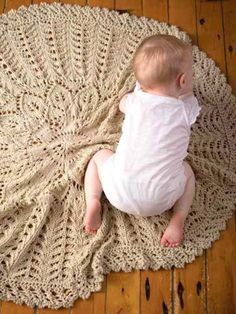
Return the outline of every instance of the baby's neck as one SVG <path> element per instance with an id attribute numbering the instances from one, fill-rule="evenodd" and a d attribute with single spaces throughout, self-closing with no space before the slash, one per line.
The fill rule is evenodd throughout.
<path id="1" fill-rule="evenodd" d="M 179 94 L 176 90 L 169 88 L 168 89 L 166 88 L 160 87 L 156 88 L 148 89 L 141 87 L 143 91 L 153 94 L 161 96 L 176 98 L 180 97 L 179 96 Z"/>

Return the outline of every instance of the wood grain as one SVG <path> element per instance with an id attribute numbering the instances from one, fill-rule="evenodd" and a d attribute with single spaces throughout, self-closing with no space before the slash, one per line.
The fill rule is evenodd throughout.
<path id="1" fill-rule="evenodd" d="M 36 314 L 71 314 L 71 309 L 61 308 L 57 310 L 55 310 L 47 308 L 42 308 L 44 309 L 38 309 L 36 310 L 35 308 L 35 311 L 38 311 L 34 313 Z M 26 314 L 25 312 L 24 314 Z"/>
<path id="2" fill-rule="evenodd" d="M 87 0 L 62 0 L 59 2 L 67 4 L 77 4 L 81 6 L 83 6 L 87 4 L 86 1 Z"/>
<path id="3" fill-rule="evenodd" d="M 142 15 L 142 1 L 140 0 L 115 0 L 115 9 L 117 10 L 126 11 L 130 13 L 135 15 L 140 16 Z"/>
<path id="4" fill-rule="evenodd" d="M 146 313 L 150 314 L 159 313 L 171 313 L 173 307 L 172 296 L 172 271 L 163 269 L 159 269 L 158 271 L 146 270 L 141 270 L 141 288 L 140 313 L 144 314 Z"/>
<path id="5" fill-rule="evenodd" d="M 123 272 L 111 272 L 107 279 L 107 288 L 106 309 L 106 313 L 135 314 L 139 313 L 140 287 L 140 271 L 137 270 L 129 273 Z"/>
<path id="6" fill-rule="evenodd" d="M 227 230 L 221 233 L 220 239 L 214 242 L 212 247 L 207 253 L 207 258 L 208 296 L 207 300 L 208 308 L 208 313 L 218 313 L 222 314 L 235 313 L 236 307 L 235 301 L 236 299 L 236 292 L 235 263 L 236 259 L 235 238 L 235 221 L 232 217 L 227 224 Z"/>
<path id="7" fill-rule="evenodd" d="M 220 239 L 214 242 L 211 249 L 207 251 L 206 269 L 207 275 L 207 309 L 208 313 L 234 313 L 235 295 L 235 281 L 233 282 L 235 275 L 234 265 L 233 265 L 232 260 L 236 260 L 235 255 L 235 244 L 232 240 L 232 236 L 235 237 L 235 221 L 233 217 L 227 224 L 227 230 L 220 233 Z M 197 0 L 197 31 L 199 47 L 208 54 L 208 56 L 214 59 L 217 65 L 226 75 L 226 64 L 224 46 L 224 39 L 225 34 L 223 30 L 223 20 L 222 3 L 218 1 L 209 2 Z"/>
<path id="8" fill-rule="evenodd" d="M 225 1 L 222 1 L 223 26 L 224 30 L 225 47 L 226 63 L 226 71 L 229 84 L 232 86 L 233 92 L 236 96 L 236 30 L 236 4 L 235 0 L 229 0 Z"/>
<path id="9" fill-rule="evenodd" d="M 33 0 L 29 2 L 32 2 L 32 4 L 39 4 L 43 2 L 50 3 L 56 2 L 60 2 L 60 0 L 48 0 L 44 1 L 38 0 Z M 16 0 L 12 0 L 10 1 L 14 1 Z M 22 0 L 18 0 L 20 1 Z"/>
<path id="10" fill-rule="evenodd" d="M 116 0 L 87 0 L 87 4 L 90 6 L 91 6 L 95 7 L 93 6 L 104 7 L 110 9 L 114 9 L 114 1 Z"/>
<path id="11" fill-rule="evenodd" d="M 197 26 L 198 44 L 199 48 L 206 52 L 208 56 L 213 59 L 218 67 L 225 73 L 225 65 L 224 42 L 222 16 L 221 1 L 206 1 L 196 0 L 196 6 Z"/>
<path id="12" fill-rule="evenodd" d="M 143 15 L 149 18 L 152 18 L 161 22 L 168 22 L 168 2 L 164 0 L 143 0 Z"/>
<path id="13" fill-rule="evenodd" d="M 197 34 L 196 17 L 195 4 L 195 0 L 183 0 L 181 1 L 169 0 L 169 23 L 175 25 L 177 25 L 180 29 L 181 30 L 187 32 L 190 36 L 193 42 L 193 44 L 197 44 Z"/>
<path id="14" fill-rule="evenodd" d="M 35 309 L 33 308 L 31 308 L 25 305 L 21 305 L 15 304 L 11 301 L 7 301 L 9 302 L 2 302 L 1 312 L 0 313 L 3 314 L 35 314 Z"/>

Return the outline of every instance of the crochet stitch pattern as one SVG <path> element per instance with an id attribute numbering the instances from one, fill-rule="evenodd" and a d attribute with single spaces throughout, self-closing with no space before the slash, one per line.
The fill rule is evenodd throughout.
<path id="1" fill-rule="evenodd" d="M 139 269 L 180 268 L 192 261 L 217 240 L 236 207 L 236 142 L 235 137 L 236 99 L 224 75 L 210 58 L 196 46 L 193 46 L 194 66 L 194 92 L 202 109 L 192 129 L 187 158 L 196 176 L 196 191 L 194 201 L 185 223 L 183 244 L 175 248 L 162 247 L 160 243 L 161 233 L 166 229 L 173 210 L 153 217 L 138 217 L 120 212 L 110 204 L 103 193 L 102 198 L 103 214 L 101 227 L 94 236 L 83 232 L 83 220 L 85 212 L 84 177 L 87 164 L 95 152 L 102 148 L 116 149 L 121 133 L 121 127 L 124 116 L 118 109 L 119 98 L 134 87 L 135 80 L 131 67 L 131 59 L 140 42 L 147 36 L 160 33 L 173 35 L 187 42 L 191 42 L 190 37 L 175 26 L 150 19 L 119 13 L 113 10 L 58 3 L 48 4 L 42 3 L 18 8 L 0 16 L 0 298 L 20 304 L 49 308 L 70 307 L 78 297 L 85 299 L 94 291 L 100 291 L 105 275 L 112 271 Z"/>

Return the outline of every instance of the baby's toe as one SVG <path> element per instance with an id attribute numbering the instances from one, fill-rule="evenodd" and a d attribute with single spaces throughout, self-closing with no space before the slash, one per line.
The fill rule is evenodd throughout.
<path id="1" fill-rule="evenodd" d="M 172 244 L 170 240 L 167 240 L 166 246 L 171 247 Z"/>
<path id="2" fill-rule="evenodd" d="M 166 238 L 162 238 L 161 241 L 161 245 L 166 246 L 168 246 L 169 243 L 167 239 Z"/>
<path id="3" fill-rule="evenodd" d="M 97 232 L 97 230 L 95 229 L 90 228 L 89 231 L 92 235 L 93 234 Z"/>
<path id="4" fill-rule="evenodd" d="M 173 246 L 176 247 L 177 247 L 182 243 L 178 242 L 175 242 Z"/>
<path id="5" fill-rule="evenodd" d="M 96 233 L 96 230 L 93 229 L 88 226 L 84 226 L 86 227 L 84 228 L 86 232 L 92 234 Z"/>

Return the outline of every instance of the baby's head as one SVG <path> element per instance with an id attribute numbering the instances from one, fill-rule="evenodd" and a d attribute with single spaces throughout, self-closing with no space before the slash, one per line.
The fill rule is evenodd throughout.
<path id="1" fill-rule="evenodd" d="M 186 85 L 191 78 L 192 74 L 192 47 L 174 36 L 168 35 L 154 35 L 144 39 L 134 54 L 133 63 L 133 68 L 135 76 L 141 87 L 147 90 L 154 90 L 160 88 L 167 88 L 174 84 L 177 90 L 186 89 Z"/>

